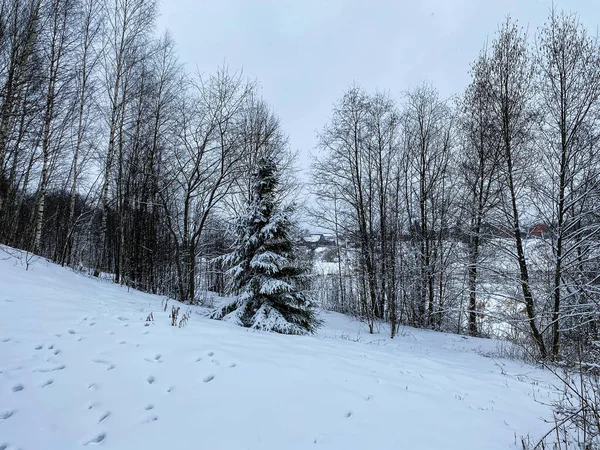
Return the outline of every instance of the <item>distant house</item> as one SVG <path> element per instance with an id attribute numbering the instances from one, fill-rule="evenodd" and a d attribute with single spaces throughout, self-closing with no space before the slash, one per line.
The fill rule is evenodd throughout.
<path id="1" fill-rule="evenodd" d="M 547 225 L 545 224 L 537 224 L 533 226 L 532 226 L 528 234 L 532 237 L 536 237 L 541 238 L 546 237 L 549 233 L 549 229 Z"/>
<path id="2" fill-rule="evenodd" d="M 335 236 L 332 234 L 325 234 L 312 234 L 302 237 L 298 245 L 309 248 L 313 250 L 320 247 L 329 247 L 335 245 Z"/>

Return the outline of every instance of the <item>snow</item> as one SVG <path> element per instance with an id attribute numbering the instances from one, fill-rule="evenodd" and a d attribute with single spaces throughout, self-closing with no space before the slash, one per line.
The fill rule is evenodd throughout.
<path id="1" fill-rule="evenodd" d="M 321 239 L 321 235 L 317 234 L 316 235 L 312 235 L 304 236 L 303 239 L 305 242 L 310 243 L 317 243 Z"/>
<path id="2" fill-rule="evenodd" d="M 339 275 L 339 266 L 337 262 L 329 262 L 321 260 L 316 260 L 313 264 L 313 273 L 317 275 L 323 276 L 332 275 Z"/>
<path id="3" fill-rule="evenodd" d="M 286 336 L 244 329 L 229 323 L 207 319 L 195 307 L 186 327 L 173 327 L 161 304 L 165 299 L 83 276 L 38 258 L 26 271 L 25 262 L 0 251 L 0 449 L 63 450 L 96 446 L 108 449 L 256 449 L 271 450 L 294 449 L 499 449 L 516 448 L 514 439 L 526 434 L 539 437 L 550 428 L 539 417 L 551 417 L 546 404 L 553 395 L 550 375 L 535 367 L 496 357 L 499 342 L 406 328 L 392 341 L 383 325 L 379 335 L 368 335 L 363 325 L 343 315 L 323 312 L 324 326 L 317 336 Z M 145 322 L 151 312 L 155 322 Z"/>
<path id="4" fill-rule="evenodd" d="M 263 281 L 260 286 L 259 293 L 262 294 L 273 294 L 281 292 L 289 292 L 293 290 L 294 286 L 282 280 L 270 278 L 265 278 L 261 281 Z"/>
<path id="5" fill-rule="evenodd" d="M 297 325 L 289 322 L 274 308 L 267 304 L 262 304 L 252 318 L 252 329 L 259 330 L 271 330 L 287 334 L 306 334 L 306 331 Z"/>
<path id="6" fill-rule="evenodd" d="M 250 262 L 250 267 L 262 269 L 269 273 L 277 273 L 280 269 L 286 265 L 289 265 L 288 259 L 286 257 L 274 252 L 270 251 L 261 251 L 253 256 Z"/>

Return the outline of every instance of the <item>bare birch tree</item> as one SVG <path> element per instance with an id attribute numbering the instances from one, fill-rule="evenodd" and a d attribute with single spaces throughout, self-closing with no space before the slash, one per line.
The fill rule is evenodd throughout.
<path id="1" fill-rule="evenodd" d="M 552 9 L 548 22 L 540 31 L 537 46 L 538 67 L 536 89 L 539 95 L 540 109 L 543 113 L 539 134 L 539 152 L 543 159 L 543 173 L 535 187 L 538 209 L 547 225 L 549 242 L 553 256 L 553 279 L 550 322 L 552 357 L 559 357 L 561 334 L 561 324 L 567 328 L 577 325 L 564 319 L 563 315 L 572 317 L 582 312 L 576 307 L 583 299 L 581 290 L 586 284 L 585 270 L 580 269 L 580 253 L 583 248 L 587 248 L 585 259 L 595 258 L 592 247 L 599 237 L 600 229 L 587 219 L 593 207 L 591 200 L 600 182 L 600 157 L 597 152 L 589 150 L 598 144 L 598 126 L 600 122 L 598 104 L 600 97 L 600 44 L 597 38 L 589 36 L 576 16 Z M 585 323 L 589 317 L 580 322 Z"/>

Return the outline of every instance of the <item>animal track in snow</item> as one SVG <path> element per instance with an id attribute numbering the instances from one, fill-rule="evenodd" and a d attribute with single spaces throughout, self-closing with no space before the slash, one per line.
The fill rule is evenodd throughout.
<path id="1" fill-rule="evenodd" d="M 95 359 L 91 361 L 95 362 L 93 363 L 101 364 L 106 366 L 106 370 L 109 371 L 115 368 L 115 365 L 105 360 L 99 359 Z"/>
<path id="2" fill-rule="evenodd" d="M 76 334 L 75 330 L 71 329 L 70 330 L 69 328 L 68 333 L 72 335 Z"/>
<path id="3" fill-rule="evenodd" d="M 35 348 L 35 350 L 39 350 L 43 349 L 43 345 L 37 345 Z"/>
<path id="4" fill-rule="evenodd" d="M 238 365 L 235 363 L 230 363 L 228 367 L 230 368 L 234 368 Z"/>
<path id="5" fill-rule="evenodd" d="M 15 412 L 14 410 L 8 410 L 0 412 L 0 420 L 5 420 L 11 417 L 12 417 Z"/>
<path id="6" fill-rule="evenodd" d="M 35 369 L 34 372 L 46 373 L 51 372 L 63 370 L 66 368 L 66 365 L 62 364 L 60 365 L 56 365 L 51 367 L 45 368 Z"/>
<path id="7" fill-rule="evenodd" d="M 88 385 L 88 389 L 90 390 L 97 391 L 99 387 L 97 383 L 91 383 Z"/>
<path id="8" fill-rule="evenodd" d="M 53 353 L 55 356 L 59 354 L 60 352 L 61 354 L 61 350 L 57 349 L 53 351 Z"/>
<path id="9" fill-rule="evenodd" d="M 50 379 L 48 380 L 41 385 L 42 388 L 46 387 L 52 384 L 55 381 L 52 379 Z"/>
<path id="10" fill-rule="evenodd" d="M 12 339 L 10 338 L 3 338 L 1 341 L 4 343 L 6 343 L 10 341 Z"/>
<path id="11" fill-rule="evenodd" d="M 199 357 L 197 358 L 196 358 L 195 362 L 200 362 L 203 360 L 201 359 L 203 358 Z"/>
<path id="12" fill-rule="evenodd" d="M 10 372 L 14 372 L 18 371 L 22 369 L 22 366 L 15 366 L 17 367 L 8 368 L 0 370 L 0 374 L 7 373 L 7 374 Z"/>
<path id="13" fill-rule="evenodd" d="M 217 366 L 220 366 L 220 364 L 219 360 L 213 359 L 212 358 L 211 363 L 212 363 Z"/>
<path id="14" fill-rule="evenodd" d="M 54 345 L 52 344 L 48 346 L 49 347 L 47 348 L 51 350 L 54 349 Z"/>
<path id="15" fill-rule="evenodd" d="M 210 357 L 214 356 L 214 352 L 211 351 L 211 353 L 210 351 L 207 355 Z"/>
<path id="16" fill-rule="evenodd" d="M 91 439 L 85 442 L 83 445 L 97 445 L 101 443 L 105 440 L 106 436 L 106 432 L 105 434 L 104 432 L 97 435 Z"/>
<path id="17" fill-rule="evenodd" d="M 16 393 L 24 390 L 24 388 L 23 384 L 17 384 L 12 387 L 12 392 Z"/>
<path id="18" fill-rule="evenodd" d="M 211 374 L 212 375 L 209 375 L 202 380 L 204 381 L 202 382 L 207 383 L 211 381 L 215 378 L 215 376 Z"/>
<path id="19" fill-rule="evenodd" d="M 87 410 L 91 410 L 97 407 L 98 406 L 100 406 L 100 404 L 101 403 L 92 401 L 93 402 L 89 402 L 86 407 Z"/>
<path id="20" fill-rule="evenodd" d="M 169 386 L 169 387 L 166 392 L 169 393 L 170 393 L 174 390 L 174 386 Z"/>
<path id="21" fill-rule="evenodd" d="M 158 420 L 158 416 L 154 415 L 152 415 L 143 421 L 143 423 L 149 423 L 154 422 Z"/>
<path id="22" fill-rule="evenodd" d="M 162 355 L 160 354 L 156 354 L 153 359 L 147 358 L 144 359 L 148 362 L 155 363 L 161 363 L 163 362 L 161 358 L 162 358 Z"/>
<path id="23" fill-rule="evenodd" d="M 345 415 L 346 418 L 351 418 L 353 414 L 352 411 L 348 411 Z"/>
<path id="24" fill-rule="evenodd" d="M 110 411 L 106 411 L 106 412 L 102 414 L 98 421 L 98 424 L 102 423 L 105 420 L 111 415 Z"/>
<path id="25" fill-rule="evenodd" d="M 153 376 L 149 376 L 146 381 L 147 381 L 148 384 L 153 384 L 155 381 L 155 377 Z"/>
<path id="26" fill-rule="evenodd" d="M 122 345 L 126 344 L 126 341 L 123 340 L 119 342 L 119 345 Z"/>
<path id="27" fill-rule="evenodd" d="M 144 410 L 148 411 L 154 409 L 154 405 L 153 404 L 149 404 L 145 406 L 144 409 Z"/>
<path id="28" fill-rule="evenodd" d="M 117 319 L 121 321 L 128 321 L 129 319 L 128 317 L 122 316 L 118 316 Z"/>

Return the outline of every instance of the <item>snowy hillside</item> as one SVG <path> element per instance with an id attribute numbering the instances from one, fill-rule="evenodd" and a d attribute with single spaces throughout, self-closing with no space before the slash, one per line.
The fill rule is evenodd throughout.
<path id="1" fill-rule="evenodd" d="M 387 336 L 387 328 L 378 336 L 367 335 L 360 324 L 340 314 L 324 313 L 325 325 L 316 337 L 286 336 L 256 332 L 204 318 L 194 309 L 186 328 L 171 327 L 167 312 L 161 309 L 161 297 L 128 290 L 105 281 L 88 278 L 38 259 L 26 270 L 24 262 L 0 250 L 0 449 L 47 450 L 78 449 L 88 445 L 121 450 L 208 449 L 253 449 L 276 450 L 299 449 L 515 449 L 515 438 L 528 433 L 537 437 L 549 429 L 539 418 L 551 414 L 542 403 L 551 397 L 550 376 L 540 370 L 516 362 L 489 357 L 497 352 L 497 342 L 405 328 L 393 342 Z M 151 312 L 155 322 L 144 322 Z"/>

